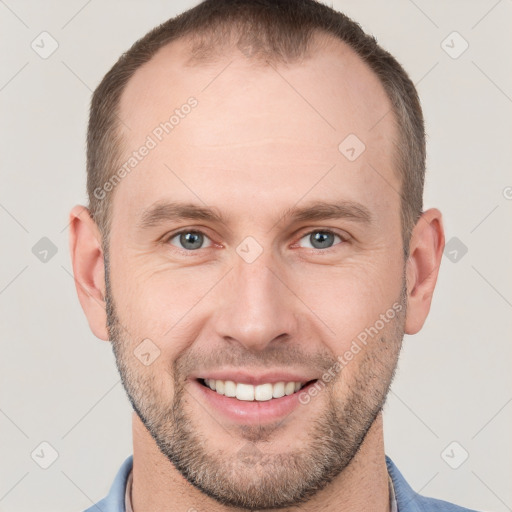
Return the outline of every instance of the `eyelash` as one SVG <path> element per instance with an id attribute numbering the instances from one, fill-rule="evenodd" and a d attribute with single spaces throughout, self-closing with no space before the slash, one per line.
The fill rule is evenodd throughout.
<path id="1" fill-rule="evenodd" d="M 326 254 L 336 250 L 338 246 L 343 244 L 348 241 L 348 236 L 344 236 L 330 229 L 317 228 L 304 233 L 299 237 L 298 241 L 292 244 L 292 247 L 296 247 L 301 240 L 310 235 L 317 232 L 330 234 L 340 239 L 340 241 L 335 243 L 330 247 L 322 249 L 318 249 L 313 247 L 304 247 L 301 249 L 305 249 L 309 252 L 316 253 L 314 254 L 322 253 Z"/>
<path id="2" fill-rule="evenodd" d="M 187 255 L 193 255 L 204 249 L 209 249 L 215 244 L 206 233 L 198 229 L 188 229 L 184 230 L 181 230 L 164 237 L 163 242 L 166 245 L 173 245 L 173 248 Z M 211 241 L 212 246 L 193 250 L 189 250 L 178 247 L 170 243 L 171 240 L 182 234 L 186 234 L 187 233 L 193 233 L 202 235 Z M 296 247 L 299 242 L 305 237 L 314 233 L 318 232 L 330 234 L 338 237 L 341 241 L 336 243 L 332 246 L 324 249 L 308 248 L 303 248 L 314 253 L 327 253 L 335 250 L 338 245 L 348 242 L 349 238 L 348 236 L 344 236 L 330 229 L 317 228 L 303 234 L 299 237 L 298 241 L 293 243 L 291 247 Z"/>

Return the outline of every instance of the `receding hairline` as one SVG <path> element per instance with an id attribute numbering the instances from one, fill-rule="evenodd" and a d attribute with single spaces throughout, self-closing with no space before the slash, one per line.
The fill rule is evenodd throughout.
<path id="1" fill-rule="evenodd" d="M 212 8 L 214 1 L 206 1 L 155 28 L 138 41 L 119 60 L 106 76 L 96 91 L 97 105 L 101 105 L 98 92 L 112 89 L 109 111 L 113 122 L 108 121 L 108 142 L 102 144 L 94 140 L 93 131 L 89 131 L 88 146 L 98 153 L 88 153 L 88 170 L 96 168 L 96 156 L 101 151 L 110 150 L 110 155 L 108 168 L 112 169 L 112 162 L 120 160 L 119 105 L 131 79 L 155 58 L 159 52 L 175 43 L 185 40 L 200 42 L 195 47 L 193 61 L 206 66 L 225 56 L 225 49 L 229 47 L 248 50 L 253 64 L 274 62 L 286 64 L 308 58 L 310 48 L 318 48 L 318 41 L 335 41 L 338 48 L 346 48 L 358 58 L 376 79 L 392 106 L 388 114 L 392 115 L 397 136 L 393 137 L 395 168 L 399 175 L 403 208 L 404 240 L 408 238 L 412 226 L 421 213 L 424 175 L 425 145 L 423 118 L 416 89 L 405 71 L 391 54 L 378 45 L 374 37 L 365 33 L 358 24 L 346 16 L 325 5 L 304 0 L 298 11 L 291 11 L 291 4 L 286 1 L 272 3 L 262 0 L 262 4 L 241 0 L 236 5 L 221 1 Z M 110 198 L 103 205 L 95 200 L 91 202 L 99 216 L 104 232 L 108 234 L 110 221 Z M 97 181 L 88 182 L 89 198 Z M 114 76 L 120 82 L 116 92 L 113 80 Z M 283 16 L 278 15 L 283 5 Z M 103 127 L 107 126 L 103 117 Z"/>
<path id="2" fill-rule="evenodd" d="M 213 50 L 206 54 L 202 52 L 196 53 L 197 46 L 206 35 L 194 33 L 184 35 L 170 41 L 158 49 L 151 58 L 137 68 L 122 89 L 118 101 L 118 112 L 121 119 L 128 106 L 132 105 L 130 95 L 134 82 L 142 80 L 141 76 L 162 57 L 169 60 L 170 65 L 175 66 L 176 74 L 191 68 L 207 68 L 214 65 L 223 70 L 224 65 L 230 65 L 237 60 L 250 62 L 250 69 L 258 69 L 271 67 L 278 68 L 282 66 L 298 66 L 327 53 L 339 60 L 346 59 L 356 62 L 362 71 L 360 82 L 372 82 L 379 90 L 379 101 L 386 105 L 386 118 L 393 121 L 390 125 L 393 131 L 388 142 L 394 146 L 399 143 L 400 135 L 397 124 L 398 118 L 390 97 L 380 78 L 367 62 L 346 42 L 322 29 L 315 29 L 311 35 L 307 51 L 296 58 L 283 60 L 273 53 L 265 53 L 253 54 L 247 59 L 239 49 L 237 43 L 238 39 L 234 36 L 218 45 L 212 45 Z M 129 130 L 123 130 L 122 123 L 118 122 L 115 131 L 115 137 L 119 145 L 118 164 L 122 161 L 122 151 L 130 151 L 130 147 L 124 144 Z M 395 163 L 394 168 L 399 164 Z"/>
<path id="3" fill-rule="evenodd" d="M 146 61 L 138 67 L 123 86 L 119 99 L 121 104 L 126 91 L 137 77 L 167 52 L 170 64 L 177 64 L 176 69 L 199 68 L 206 68 L 236 60 L 250 60 L 252 68 L 257 69 L 272 66 L 290 66 L 299 65 L 318 56 L 329 52 L 341 59 L 347 58 L 357 62 L 367 71 L 367 75 L 377 84 L 390 107 L 392 107 L 389 95 L 381 79 L 375 71 L 355 49 L 348 43 L 324 29 L 316 28 L 311 31 L 311 36 L 304 51 L 294 56 L 286 54 L 278 54 L 270 48 L 266 49 L 252 50 L 245 47 L 240 48 L 240 40 L 241 34 L 237 34 L 234 27 L 228 38 L 214 43 L 210 42 L 210 46 L 206 49 L 203 41 L 209 33 L 188 33 L 171 40 L 163 45 Z M 245 55 L 243 51 L 247 49 L 249 53 Z"/>

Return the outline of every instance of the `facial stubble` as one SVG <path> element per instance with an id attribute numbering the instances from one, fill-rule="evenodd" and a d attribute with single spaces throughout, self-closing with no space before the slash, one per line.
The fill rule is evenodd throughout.
<path id="1" fill-rule="evenodd" d="M 266 510 L 283 508 L 305 503 L 330 483 L 350 464 L 383 406 L 395 373 L 403 336 L 406 305 L 405 278 L 398 303 L 402 306 L 401 310 L 356 357 L 360 359 L 358 371 L 351 382 L 343 381 L 343 369 L 320 393 L 328 397 L 323 412 L 311 420 L 306 445 L 286 453 L 267 453 L 264 445 L 274 435 L 278 436 L 281 424 L 257 427 L 248 427 L 236 430 L 224 428 L 226 435 L 233 437 L 232 444 L 241 444 L 242 448 L 231 454 L 216 449 L 208 435 L 209 429 L 207 425 L 196 424 L 188 411 L 199 405 L 186 387 L 187 370 L 195 363 L 188 353 L 180 354 L 164 377 L 173 379 L 174 393 L 172 401 L 159 397 L 157 376 L 134 356 L 133 350 L 137 343 L 129 334 L 121 323 L 110 286 L 108 256 L 105 256 L 105 268 L 107 325 L 117 365 L 125 390 L 134 410 L 154 440 L 161 452 L 189 483 L 221 504 L 242 510 Z M 326 370 L 335 367 L 337 360 L 332 354 L 320 354 L 316 360 L 319 369 Z M 336 396 L 336 384 L 340 381 L 345 390 L 343 400 Z M 286 361 L 286 350 L 284 346 L 276 362 Z M 301 417 L 307 417 L 309 405 L 302 405 Z M 311 359 L 303 359 L 303 366 L 311 365 Z M 234 360 L 231 347 L 226 357 Z"/>

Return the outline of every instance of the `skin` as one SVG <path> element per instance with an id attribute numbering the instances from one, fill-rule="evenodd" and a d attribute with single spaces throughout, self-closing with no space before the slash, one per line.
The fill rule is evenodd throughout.
<path id="1" fill-rule="evenodd" d="M 392 159 L 396 131 L 392 114 L 379 121 L 391 106 L 380 83 L 352 51 L 337 41 L 322 45 L 300 64 L 259 66 L 235 49 L 208 65 L 188 66 L 187 42 L 177 41 L 164 48 L 130 80 L 121 100 L 120 116 L 131 129 L 123 133 L 126 156 L 142 145 L 148 134 L 191 96 L 197 97 L 198 105 L 116 188 L 113 201 L 107 291 L 101 234 L 84 206 L 77 205 L 71 212 L 70 245 L 78 295 L 94 335 L 112 342 L 125 387 L 139 413 L 133 416 L 134 461 L 132 498 L 135 512 L 142 510 L 178 511 L 191 509 L 217 511 L 250 509 L 324 511 L 389 511 L 388 477 L 385 463 L 381 409 L 398 360 L 403 333 L 414 334 L 421 329 L 429 310 L 444 244 L 441 214 L 436 208 L 424 212 L 413 231 L 408 260 L 404 262 L 400 220 L 400 184 Z M 395 304 L 403 304 L 402 313 L 384 327 L 318 395 L 277 424 L 241 425 L 214 414 L 189 380 L 208 369 L 292 370 L 316 379 L 350 348 L 351 342 Z M 223 214 L 225 222 L 194 220 L 168 220 L 145 230 L 138 228 L 144 210 L 162 199 L 210 206 Z M 288 208 L 305 206 L 316 201 L 355 203 L 369 211 L 371 222 L 347 218 L 293 222 L 282 216 Z M 172 464 L 165 454 L 180 435 L 193 454 L 204 462 L 203 480 L 198 482 Z M 207 247 L 187 253 L 171 235 L 190 228 L 205 233 Z M 337 148 L 350 132 L 363 141 L 367 149 L 352 163 Z M 149 337 L 161 353 L 149 367 L 132 355 L 139 342 Z M 340 236 L 329 250 L 310 248 L 309 233 L 328 229 Z M 260 257 L 248 264 L 235 250 L 248 235 L 254 238 L 262 249 Z M 318 451 L 327 457 L 341 449 L 339 457 L 334 457 L 316 487 L 308 474 L 319 468 Z M 344 446 L 329 446 L 329 435 L 321 429 L 329 426 L 348 440 Z M 310 485 L 309 491 L 276 502 L 286 489 L 299 489 L 301 482 Z M 235 490 L 251 499 L 247 507 L 236 506 Z M 283 482 L 283 489 L 271 496 L 275 482 Z M 154 420 L 154 436 L 147 429 L 147 419 Z M 254 447 L 252 459 L 239 456 Z M 292 464 L 311 471 L 293 471 Z"/>

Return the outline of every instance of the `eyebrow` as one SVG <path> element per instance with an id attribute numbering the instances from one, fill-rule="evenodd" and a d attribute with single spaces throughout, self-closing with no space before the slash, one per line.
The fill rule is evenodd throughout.
<path id="1" fill-rule="evenodd" d="M 292 207 L 286 210 L 280 218 L 280 222 L 287 219 L 298 222 L 305 221 L 313 221 L 333 219 L 339 219 L 343 218 L 367 224 L 372 223 L 372 216 L 370 210 L 365 206 L 359 203 L 352 201 L 345 200 L 333 203 L 320 201 L 310 203 L 303 207 Z"/>
<path id="2" fill-rule="evenodd" d="M 372 221 L 372 215 L 368 208 L 361 204 L 353 201 L 344 200 L 332 203 L 321 201 L 312 202 L 302 207 L 293 206 L 284 211 L 274 226 L 284 221 L 296 222 L 325 220 L 332 219 L 347 219 L 369 225 Z M 190 203 L 159 201 L 144 210 L 137 225 L 140 230 L 148 229 L 169 221 L 188 220 L 197 220 L 223 224 L 227 224 L 227 219 L 215 208 Z"/>
<path id="3" fill-rule="evenodd" d="M 138 223 L 138 227 L 142 230 L 157 226 L 167 221 L 186 220 L 199 220 L 220 223 L 225 223 L 223 216 L 213 208 L 200 206 L 190 203 L 159 201 L 148 208 L 144 210 Z"/>

